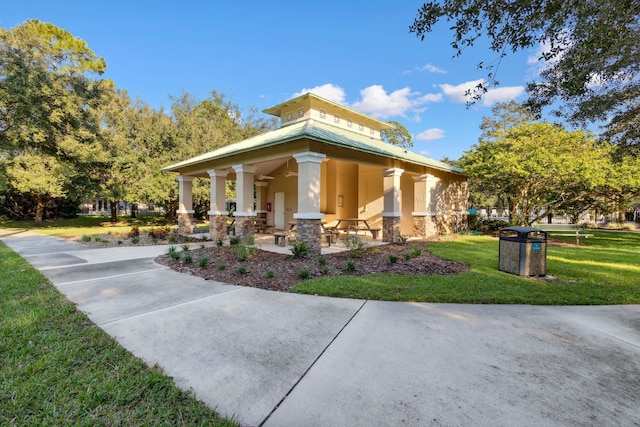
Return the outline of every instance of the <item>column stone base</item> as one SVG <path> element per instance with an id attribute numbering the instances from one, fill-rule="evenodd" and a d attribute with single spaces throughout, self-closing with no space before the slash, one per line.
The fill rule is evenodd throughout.
<path id="1" fill-rule="evenodd" d="M 255 234 L 255 216 L 235 216 L 235 235 L 240 237 L 244 239 Z"/>
<path id="2" fill-rule="evenodd" d="M 321 219 L 302 219 L 298 218 L 296 228 L 296 238 L 297 242 L 305 242 L 310 249 L 310 255 L 315 256 L 319 256 L 321 253 L 321 240 L 322 236 L 321 231 Z"/>
<path id="3" fill-rule="evenodd" d="M 225 240 L 227 233 L 227 227 L 226 223 L 229 216 L 223 215 L 209 215 L 210 224 L 209 228 L 211 240 Z"/>
<path id="4" fill-rule="evenodd" d="M 390 217 L 384 216 L 382 219 L 382 241 L 386 242 L 395 243 L 401 241 L 400 223 L 401 217 Z"/>
<path id="5" fill-rule="evenodd" d="M 177 213 L 178 227 L 178 235 L 183 236 L 193 234 L 194 230 L 193 221 L 193 213 Z"/>

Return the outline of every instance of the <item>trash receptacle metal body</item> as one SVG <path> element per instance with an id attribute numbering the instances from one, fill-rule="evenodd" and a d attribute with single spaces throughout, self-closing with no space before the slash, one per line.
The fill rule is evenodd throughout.
<path id="1" fill-rule="evenodd" d="M 524 277 L 531 276 L 546 276 L 546 263 L 547 233 L 539 229 L 526 227 L 506 227 L 500 230 L 499 243 L 499 270 Z"/>

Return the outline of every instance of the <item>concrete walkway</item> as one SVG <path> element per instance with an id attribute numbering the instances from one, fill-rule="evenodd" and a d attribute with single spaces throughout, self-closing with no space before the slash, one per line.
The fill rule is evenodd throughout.
<path id="1" fill-rule="evenodd" d="M 279 293 L 228 285 L 179 274 L 153 262 L 154 256 L 166 252 L 166 246 L 98 249 L 30 233 L 0 230 L 0 238 L 48 277 L 71 300 L 99 326 L 150 365 L 158 364 L 180 386 L 191 391 L 215 410 L 248 426 L 481 426 L 640 425 L 640 306 L 557 307 L 400 303 L 339 299 Z"/>

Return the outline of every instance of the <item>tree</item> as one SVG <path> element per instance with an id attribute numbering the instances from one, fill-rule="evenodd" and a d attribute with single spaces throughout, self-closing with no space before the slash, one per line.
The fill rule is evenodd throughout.
<path id="1" fill-rule="evenodd" d="M 563 206 L 571 205 L 590 196 L 607 185 L 607 172 L 610 168 L 613 150 L 613 146 L 598 144 L 593 137 L 581 131 L 569 132 L 558 125 L 544 123 L 526 123 L 500 132 L 493 141 L 481 141 L 463 154 L 461 164 L 474 185 L 484 189 L 485 194 L 491 194 L 502 199 L 509 210 L 510 221 L 515 224 L 526 225 L 541 219 L 549 212 Z"/>
<path id="2" fill-rule="evenodd" d="M 443 0 L 423 4 L 409 30 L 423 40 L 440 20 L 452 21 L 453 39 L 451 43 L 457 57 L 483 37 L 489 38 L 490 48 L 498 57 L 494 64 L 486 65 L 485 60 L 477 65 L 487 70 L 487 80 L 477 86 L 473 94 L 476 101 L 491 87 L 499 84 L 496 78 L 500 61 L 508 53 L 539 46 L 543 48 L 539 60 L 544 64 L 539 81 L 533 81 L 528 84 L 529 99 L 528 104 L 536 113 L 560 100 L 564 106 L 554 111 L 557 115 L 565 117 L 572 123 L 583 125 L 590 122 L 605 122 L 603 139 L 625 145 L 640 144 L 640 81 L 637 77 L 640 73 L 640 6 L 639 0 L 538 0 L 524 1 L 502 0 L 489 2 L 478 0 L 463 1 Z"/>
<path id="3" fill-rule="evenodd" d="M 399 146 L 404 148 L 408 148 L 413 147 L 412 137 L 406 127 L 400 123 L 395 121 L 391 121 L 387 122 L 394 127 L 391 129 L 386 129 L 381 131 L 382 140 L 393 145 Z"/>
<path id="4" fill-rule="evenodd" d="M 0 158 L 6 165 L 10 188 L 33 196 L 38 207 L 36 214 L 36 224 L 41 223 L 43 211 L 49 200 L 59 195 L 87 188 L 87 182 L 81 177 L 69 175 L 69 171 L 82 170 L 86 177 L 99 170 L 98 165 L 105 160 L 100 140 L 100 123 L 96 113 L 106 94 L 113 86 L 110 81 L 96 79 L 92 77 L 104 73 L 106 66 L 104 60 L 93 53 L 82 40 L 49 23 L 42 23 L 36 20 L 30 20 L 10 30 L 0 28 Z M 74 189 L 69 187 L 74 181 L 81 184 Z M 43 173 L 36 179 L 32 173 Z"/>

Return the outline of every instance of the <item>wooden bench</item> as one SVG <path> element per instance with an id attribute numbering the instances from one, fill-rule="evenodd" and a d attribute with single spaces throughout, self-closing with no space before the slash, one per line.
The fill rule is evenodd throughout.
<path id="1" fill-rule="evenodd" d="M 584 238 L 593 237 L 593 234 L 585 234 L 580 231 L 585 231 L 582 227 L 577 224 L 535 224 L 534 227 L 546 232 L 548 236 L 559 236 L 576 237 L 576 244 L 579 244 L 579 239 Z"/>

